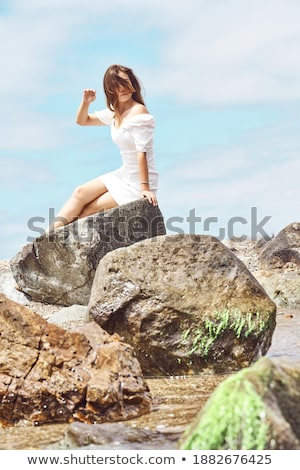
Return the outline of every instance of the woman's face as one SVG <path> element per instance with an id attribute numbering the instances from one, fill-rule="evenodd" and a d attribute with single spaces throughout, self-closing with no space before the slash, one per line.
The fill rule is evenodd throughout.
<path id="1" fill-rule="evenodd" d="M 120 85 L 117 90 L 117 95 L 119 103 L 124 103 L 131 99 L 133 93 L 127 89 L 126 89 Z M 131 82 L 128 75 L 124 72 L 119 72 L 119 74 L 118 74 L 122 79 L 127 81 L 130 86 L 132 86 Z"/>

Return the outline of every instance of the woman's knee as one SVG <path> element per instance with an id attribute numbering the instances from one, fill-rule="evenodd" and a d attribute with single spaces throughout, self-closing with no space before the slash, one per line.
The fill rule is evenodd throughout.
<path id="1" fill-rule="evenodd" d="M 84 186 L 81 185 L 77 187 L 73 190 L 72 197 L 79 201 L 80 202 L 84 203 L 86 200 L 86 191 L 84 187 Z"/>

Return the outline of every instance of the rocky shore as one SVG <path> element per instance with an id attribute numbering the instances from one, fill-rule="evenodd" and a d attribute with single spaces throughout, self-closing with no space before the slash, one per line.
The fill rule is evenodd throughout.
<path id="1" fill-rule="evenodd" d="M 122 208 L 123 232 L 115 232 L 121 227 L 119 210 L 86 218 L 76 230 L 71 225 L 55 232 L 51 239 L 43 236 L 25 247 L 12 260 L 0 262 L 0 315 L 2 320 L 0 384 L 0 416 L 2 424 L 11 425 L 21 422 L 42 424 L 81 421 L 82 425 L 130 420 L 152 412 L 155 405 L 145 378 L 164 376 L 169 377 L 230 374 L 248 369 L 270 350 L 276 324 L 276 310 L 300 308 L 300 223 L 292 223 L 271 240 L 255 242 L 249 240 L 220 242 L 213 237 L 198 235 L 166 235 L 160 210 L 149 209 L 144 201 Z M 249 427 L 263 436 L 259 443 L 247 433 L 235 441 L 234 448 L 290 448 L 298 448 L 300 432 L 294 422 L 286 422 L 286 410 L 278 413 L 298 388 L 298 366 L 271 360 L 256 369 L 258 374 L 237 374 L 237 384 L 252 390 L 253 414 L 269 415 L 267 424 L 258 419 Z M 278 384 L 282 380 L 281 373 L 293 377 L 283 394 L 271 395 L 269 401 L 261 401 L 276 384 L 261 379 L 261 369 L 268 376 L 278 376 Z M 199 431 L 196 438 L 190 436 L 180 444 L 185 448 L 204 448 L 201 426 L 208 417 L 200 415 Z M 277 423 L 282 427 L 291 425 L 294 431 L 284 439 L 279 438 Z M 227 423 L 229 435 L 240 435 L 240 431 L 231 429 L 231 417 Z M 227 448 L 227 441 L 222 442 L 216 433 L 217 448 Z M 241 422 L 240 411 L 233 403 L 232 413 L 237 412 L 237 422 Z M 276 401 L 278 417 L 273 421 L 273 405 Z M 87 230 L 92 226 L 92 238 L 86 239 Z M 226 386 L 217 398 L 227 394 Z"/>
<path id="2" fill-rule="evenodd" d="M 225 240 L 223 243 L 242 261 L 249 270 L 261 283 L 266 290 L 276 303 L 279 308 L 300 309 L 300 276 L 297 266 L 289 263 L 284 269 L 278 270 L 265 270 L 261 269 L 259 257 L 261 249 L 265 243 L 262 241 L 258 242 L 249 240 L 239 241 Z M 55 317 L 58 323 L 66 329 L 70 329 L 85 322 L 85 316 L 86 308 L 74 308 L 70 310 L 66 309 L 60 305 L 31 300 L 33 299 L 29 296 L 25 297 L 23 293 L 17 290 L 17 285 L 14 279 L 11 271 L 10 260 L 0 260 L 0 277 L 1 281 L 0 290 L 14 300 L 28 306 L 33 311 L 37 313 L 47 320 L 55 314 L 61 313 Z"/>
<path id="3" fill-rule="evenodd" d="M 60 305 L 47 303 L 39 301 L 32 300 L 30 296 L 25 296 L 23 292 L 18 291 L 18 287 L 14 279 L 11 271 L 10 260 L 0 260 L 0 292 L 4 293 L 10 298 L 27 306 L 34 312 L 40 315 L 47 320 L 52 318 L 56 314 L 60 312 L 60 315 L 56 315 L 57 323 L 67 330 L 72 330 L 72 328 L 85 323 L 85 314 L 87 309 L 86 307 L 69 309 L 65 308 Z M 232 252 L 245 263 L 250 272 L 255 272 L 259 271 L 258 251 L 256 249 L 256 242 L 249 240 L 240 242 L 226 241 L 223 243 L 234 251 Z"/>

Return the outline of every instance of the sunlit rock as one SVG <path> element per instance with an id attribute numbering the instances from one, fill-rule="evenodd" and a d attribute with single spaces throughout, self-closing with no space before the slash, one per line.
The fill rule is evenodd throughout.
<path id="1" fill-rule="evenodd" d="M 76 304 L 87 305 L 96 268 L 100 260 L 107 253 L 120 247 L 124 247 L 135 243 L 141 240 L 166 233 L 163 218 L 159 208 L 150 204 L 147 200 L 141 199 L 119 207 L 84 218 L 57 230 L 51 234 L 45 234 L 36 239 L 33 243 L 28 243 L 11 261 L 11 269 L 18 286 L 34 300 L 53 304 L 70 305 Z"/>
<path id="2" fill-rule="evenodd" d="M 261 267 L 264 269 L 297 269 L 300 274 L 300 222 L 296 222 L 289 225 L 279 232 L 277 236 L 264 244 L 260 252 L 259 256 Z"/>
<path id="3" fill-rule="evenodd" d="M 95 321 L 110 333 L 116 332 L 134 347 L 144 373 L 148 375 L 175 375 L 194 374 L 202 371 L 225 372 L 244 368 L 269 350 L 275 325 L 276 306 L 246 267 L 233 253 L 214 237 L 197 235 L 174 235 L 157 237 L 107 254 L 100 262 L 94 279 L 89 306 L 89 313 Z"/>
<path id="4" fill-rule="evenodd" d="M 300 223 L 295 223 L 289 225 L 279 232 L 277 236 L 264 244 L 260 250 L 258 248 L 258 254 L 260 267 L 257 271 L 253 273 L 258 280 L 264 287 L 269 296 L 273 299 L 276 304 L 281 307 L 300 308 Z"/>
<path id="5" fill-rule="evenodd" d="M 125 420 L 150 412 L 151 399 L 148 387 L 143 378 L 140 366 L 134 354 L 132 347 L 121 341 L 117 335 L 110 336 L 93 322 L 83 326 L 76 332 L 70 333 L 55 325 L 50 324 L 27 308 L 9 300 L 0 293 L 0 319 L 1 323 L 0 346 L 0 424 L 11 425 L 23 421 L 38 424 L 58 422 L 68 422 L 76 420 L 90 423 Z"/>

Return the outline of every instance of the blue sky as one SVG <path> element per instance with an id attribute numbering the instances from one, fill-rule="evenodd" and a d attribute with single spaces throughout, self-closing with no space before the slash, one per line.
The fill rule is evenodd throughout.
<path id="1" fill-rule="evenodd" d="M 100 0 L 2 0 L 0 7 L 0 48 L 1 52 L 0 109 L 0 218 L 1 222 L 0 259 L 10 259 L 35 233 L 27 226 L 32 217 L 40 217 L 39 227 L 47 228 L 49 207 L 57 211 L 76 185 L 118 167 L 120 163 L 118 150 L 111 141 L 108 128 L 86 128 L 75 125 L 75 115 L 84 88 L 89 87 L 97 89 L 97 101 L 93 110 L 105 107 L 101 77 L 110 64 L 119 63 L 132 67 L 143 83 L 147 106 L 156 119 L 155 147 L 157 166 L 160 173 L 159 204 L 168 225 L 168 231 L 175 233 L 180 231 L 219 235 L 222 228 L 226 239 L 230 231 L 237 236 L 255 234 L 255 226 L 267 216 L 263 229 L 270 235 L 275 234 L 291 222 L 299 221 L 300 134 L 299 129 L 300 107 L 300 3 L 295 0 Z"/>

